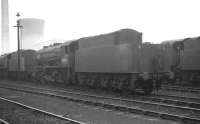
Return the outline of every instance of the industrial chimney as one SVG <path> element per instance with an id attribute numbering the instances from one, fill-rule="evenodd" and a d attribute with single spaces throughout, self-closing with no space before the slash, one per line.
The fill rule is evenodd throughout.
<path id="1" fill-rule="evenodd" d="M 3 54 L 9 52 L 9 17 L 8 4 L 8 0 L 1 0 L 1 54 Z"/>

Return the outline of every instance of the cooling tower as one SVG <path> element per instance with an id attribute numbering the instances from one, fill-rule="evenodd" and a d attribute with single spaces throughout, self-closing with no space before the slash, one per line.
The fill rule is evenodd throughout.
<path id="1" fill-rule="evenodd" d="M 19 20 L 22 27 L 20 30 L 21 30 L 21 49 L 37 49 L 36 46 L 37 43 L 42 41 L 44 32 L 44 20 L 32 18 L 24 18 Z"/>
<path id="2" fill-rule="evenodd" d="M 1 54 L 3 54 L 9 52 L 9 17 L 8 4 L 8 0 L 1 0 Z"/>

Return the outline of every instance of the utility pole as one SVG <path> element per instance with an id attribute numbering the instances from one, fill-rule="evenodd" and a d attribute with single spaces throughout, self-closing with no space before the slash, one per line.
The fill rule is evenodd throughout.
<path id="1" fill-rule="evenodd" d="M 17 23 L 17 25 L 13 27 L 17 27 L 17 32 L 18 46 L 18 51 L 17 49 L 18 57 L 18 71 L 21 71 L 20 66 L 20 28 L 23 26 L 20 25 L 20 21 L 18 18 Z M 17 16 L 19 19 L 20 15 L 18 12 L 16 16 Z"/>

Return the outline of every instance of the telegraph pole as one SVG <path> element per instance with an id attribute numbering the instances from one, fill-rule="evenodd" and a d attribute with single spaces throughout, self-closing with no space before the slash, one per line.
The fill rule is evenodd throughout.
<path id="1" fill-rule="evenodd" d="M 18 71 L 21 71 L 20 66 L 20 28 L 23 26 L 20 25 L 20 21 L 18 18 L 17 23 L 17 25 L 13 27 L 17 27 L 17 32 L 18 46 L 18 51 L 17 49 L 18 57 Z M 18 12 L 16 16 L 17 16 L 19 19 L 20 15 Z"/>

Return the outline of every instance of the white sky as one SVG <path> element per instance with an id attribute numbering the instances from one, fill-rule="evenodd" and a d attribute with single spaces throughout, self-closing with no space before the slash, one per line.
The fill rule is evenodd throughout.
<path id="1" fill-rule="evenodd" d="M 17 44 L 16 29 L 12 26 L 16 25 L 16 13 L 20 12 L 22 18 L 27 18 L 31 17 L 36 18 L 40 18 L 45 20 L 45 40 L 56 39 L 60 39 L 69 40 L 76 39 L 82 37 L 101 34 L 115 31 L 124 28 L 130 28 L 134 29 L 143 33 L 143 41 L 147 42 L 151 42 L 158 43 L 165 40 L 178 39 L 188 37 L 200 36 L 200 4 L 200 0 L 9 0 L 10 24 L 10 41 L 12 45 L 10 47 L 12 51 L 17 49 Z"/>

